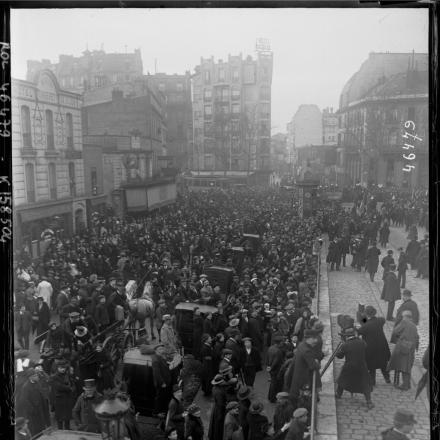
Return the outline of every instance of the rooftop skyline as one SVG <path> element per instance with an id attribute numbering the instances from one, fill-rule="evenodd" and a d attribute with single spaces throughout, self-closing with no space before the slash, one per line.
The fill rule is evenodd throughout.
<path id="1" fill-rule="evenodd" d="M 272 89 L 272 133 L 284 132 L 288 123 L 301 104 L 316 104 L 321 110 L 326 107 L 338 108 L 340 95 L 344 86 L 372 52 L 428 52 L 428 9 L 294 9 L 279 9 L 76 9 L 68 10 L 54 9 L 26 10 L 11 10 L 12 77 L 26 79 L 26 61 L 48 59 L 54 63 L 61 54 L 79 56 L 87 47 L 90 51 L 103 49 L 108 53 L 133 53 L 136 48 L 141 50 L 144 74 L 151 73 L 183 74 L 188 70 L 193 73 L 202 58 L 227 59 L 228 55 L 255 56 L 255 43 L 258 37 L 270 40 L 274 58 Z"/>

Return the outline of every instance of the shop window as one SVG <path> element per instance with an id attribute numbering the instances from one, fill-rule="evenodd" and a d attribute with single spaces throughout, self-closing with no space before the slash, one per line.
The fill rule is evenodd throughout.
<path id="1" fill-rule="evenodd" d="M 73 135 L 73 117 L 71 113 L 66 113 L 67 134 L 67 146 L 68 148 L 72 149 L 74 148 Z"/>
<path id="2" fill-rule="evenodd" d="M 24 148 L 32 148 L 31 122 L 30 115 L 30 110 L 28 106 L 22 106 L 21 109 L 21 118 L 23 145 Z"/>
<path id="3" fill-rule="evenodd" d="M 35 192 L 35 184 L 34 165 L 29 163 L 25 165 L 25 169 L 26 191 L 26 195 L 27 201 L 28 203 L 32 203 L 36 201 Z"/>
<path id="4" fill-rule="evenodd" d="M 46 118 L 46 131 L 47 145 L 47 149 L 53 150 L 55 146 L 54 145 L 54 131 L 53 118 L 53 114 L 51 110 L 46 110 L 45 114 Z"/>
<path id="5" fill-rule="evenodd" d="M 56 200 L 57 198 L 57 192 L 56 171 L 56 165 L 53 163 L 49 163 L 48 167 L 48 171 L 49 191 L 49 196 L 51 200 Z"/>

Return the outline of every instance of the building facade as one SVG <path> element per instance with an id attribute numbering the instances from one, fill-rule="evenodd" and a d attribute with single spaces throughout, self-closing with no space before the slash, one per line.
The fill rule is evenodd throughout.
<path id="1" fill-rule="evenodd" d="M 323 134 L 322 143 L 324 145 L 337 145 L 338 139 L 338 115 L 334 112 L 332 107 L 330 108 L 325 108 L 322 113 L 322 130 Z"/>
<path id="2" fill-rule="evenodd" d="M 290 173 L 289 158 L 289 151 L 287 147 L 287 134 L 283 133 L 277 133 L 271 137 L 271 169 L 277 173 L 281 176 Z"/>
<path id="3" fill-rule="evenodd" d="M 295 148 L 300 148 L 313 145 L 323 145 L 323 119 L 322 114 L 318 106 L 314 104 L 301 104 L 292 119 L 292 127 L 295 145 Z"/>
<path id="4" fill-rule="evenodd" d="M 168 155 L 172 157 L 172 166 L 180 170 L 190 169 L 190 157 L 192 149 L 192 138 L 193 134 L 192 121 L 191 79 L 190 71 L 188 71 L 183 75 L 168 75 L 164 73 L 158 73 L 150 77 L 152 83 L 159 91 L 165 95 L 166 101 L 166 109 L 167 145 Z"/>
<path id="5" fill-rule="evenodd" d="M 16 246 L 27 245 L 34 255 L 38 255 L 42 231 L 51 229 L 60 234 L 68 234 L 76 232 L 86 226 L 86 197 L 84 185 L 84 174 L 82 150 L 81 107 L 81 96 L 61 89 L 53 73 L 49 71 L 39 71 L 33 81 L 12 80 L 12 114 L 13 128 L 12 137 L 13 147 L 12 156 L 13 178 L 14 224 L 14 238 Z"/>
<path id="6" fill-rule="evenodd" d="M 93 136 L 123 136 L 127 138 L 135 137 L 145 143 L 145 147 L 155 152 L 157 156 L 167 155 L 166 141 L 167 137 L 166 114 L 166 103 L 164 95 L 153 88 L 149 81 L 147 76 L 133 81 L 90 91 L 84 94 L 84 102 L 82 110 L 82 122 L 84 135 Z"/>
<path id="7" fill-rule="evenodd" d="M 273 59 L 273 53 L 267 48 L 258 51 L 256 58 L 229 55 L 227 61 L 202 58 L 200 64 L 195 69 L 193 80 L 193 109 L 194 141 L 192 155 L 192 170 L 270 170 L 271 102 L 271 90 Z"/>
<path id="8" fill-rule="evenodd" d="M 164 176 L 157 164 L 158 162 L 156 153 L 149 148 L 149 138 L 136 136 L 96 135 L 86 135 L 84 139 L 85 175 L 86 191 L 96 195 L 96 201 L 90 203 L 90 210 L 103 213 L 106 208 L 110 207 L 115 215 L 122 217 L 127 214 L 144 213 L 174 202 L 176 197 L 176 191 L 175 176 Z"/>
<path id="9" fill-rule="evenodd" d="M 27 80 L 31 80 L 38 71 L 46 69 L 52 71 L 55 75 L 63 89 L 79 93 L 90 90 L 132 80 L 143 75 L 143 67 L 140 49 L 135 49 L 134 53 L 105 53 L 105 50 L 83 51 L 82 56 L 76 57 L 69 55 L 60 55 L 58 63 L 52 63 L 48 60 L 37 61 L 31 60 L 27 62 Z"/>
<path id="10" fill-rule="evenodd" d="M 338 143 L 337 176 L 338 183 L 342 185 L 359 183 L 365 186 L 371 183 L 387 186 L 394 186 L 410 188 L 428 187 L 428 144 L 429 123 L 428 104 L 429 100 L 428 85 L 427 54 L 409 54 L 373 54 L 361 68 L 355 77 L 356 81 L 352 79 L 349 87 L 345 86 L 341 99 L 341 106 L 338 112 L 340 130 Z M 351 88 L 355 88 L 359 77 L 366 76 L 367 80 L 373 68 L 367 68 L 369 63 L 376 67 L 379 61 L 388 67 L 388 71 L 397 73 L 383 74 L 384 69 L 377 69 L 376 83 L 364 94 Z"/>

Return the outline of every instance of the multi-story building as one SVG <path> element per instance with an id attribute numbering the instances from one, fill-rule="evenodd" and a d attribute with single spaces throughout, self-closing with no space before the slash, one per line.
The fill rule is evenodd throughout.
<path id="1" fill-rule="evenodd" d="M 55 232 L 68 234 L 79 230 L 86 225 L 86 197 L 84 185 L 84 173 L 82 151 L 81 96 L 61 89 L 53 73 L 49 71 L 39 71 L 33 81 L 12 80 L 12 114 L 13 128 L 12 135 L 13 149 L 12 154 L 14 217 L 14 238 L 16 247 L 25 243 L 35 256 L 39 254 L 41 235 L 47 227 Z"/>
<path id="2" fill-rule="evenodd" d="M 84 96 L 84 101 L 82 111 L 82 122 L 84 135 L 133 136 L 143 140 L 145 147 L 155 152 L 157 156 L 167 155 L 166 140 L 167 135 L 165 98 L 163 94 L 150 85 L 148 77 L 144 77 L 128 82 L 120 83 L 116 86 L 110 86 L 86 92 Z"/>
<path id="3" fill-rule="evenodd" d="M 296 148 L 300 148 L 315 145 L 322 145 L 323 141 L 323 122 L 322 113 L 316 104 L 301 104 L 292 119 L 295 145 Z"/>
<path id="4" fill-rule="evenodd" d="M 428 55 L 411 53 L 372 53 L 343 89 L 340 100 L 340 108 L 338 112 L 340 130 L 338 144 L 337 180 L 339 184 L 351 184 L 359 182 L 363 185 L 370 183 L 403 187 L 428 187 Z M 413 165 L 408 172 L 404 171 L 407 165 Z M 414 134 L 420 139 L 413 139 Z"/>
<path id="5" fill-rule="evenodd" d="M 181 170 L 191 168 L 190 161 L 190 157 L 192 149 L 192 139 L 193 135 L 192 120 L 191 81 L 191 76 L 189 70 L 183 75 L 158 73 L 149 77 L 152 83 L 166 98 L 166 105 L 167 149 L 173 166 Z"/>
<path id="6" fill-rule="evenodd" d="M 333 107 L 329 108 L 325 108 L 322 113 L 322 126 L 323 126 L 322 130 L 323 134 L 322 143 L 324 145 L 337 145 L 338 139 L 338 115 L 333 112 Z"/>
<path id="7" fill-rule="evenodd" d="M 95 211 L 103 213 L 106 207 L 111 207 L 116 216 L 121 216 L 142 212 L 150 211 L 175 201 L 176 195 L 175 176 L 164 176 L 159 167 L 156 153 L 149 148 L 149 139 L 142 136 L 132 135 L 85 135 L 84 140 L 84 160 L 86 192 L 99 196 L 95 203 L 90 202 L 90 211 Z"/>
<path id="8" fill-rule="evenodd" d="M 271 137 L 271 169 L 276 172 L 280 175 L 288 174 L 290 173 L 289 158 L 289 151 L 287 147 L 287 134 L 283 133 L 277 133 Z"/>
<path id="9" fill-rule="evenodd" d="M 83 51 L 82 56 L 76 57 L 69 55 L 60 55 L 58 63 L 52 63 L 48 60 L 37 61 L 29 60 L 27 64 L 27 80 L 31 80 L 38 71 L 45 69 L 51 70 L 55 75 L 63 89 L 80 93 L 89 90 L 132 80 L 143 75 L 143 67 L 140 49 L 135 49 L 134 53 L 105 53 L 103 50 Z"/>
<path id="10" fill-rule="evenodd" d="M 243 59 L 242 55 L 236 56 L 229 55 L 227 61 L 202 58 L 200 64 L 195 69 L 193 80 L 193 113 L 194 137 L 192 170 L 268 170 L 270 166 L 271 106 L 271 91 L 273 56 L 267 46 L 258 51 L 256 59 L 249 56 Z"/>

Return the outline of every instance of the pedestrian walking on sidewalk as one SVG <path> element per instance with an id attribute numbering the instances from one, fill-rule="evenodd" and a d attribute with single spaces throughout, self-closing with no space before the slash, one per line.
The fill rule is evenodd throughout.
<path id="1" fill-rule="evenodd" d="M 398 249 L 400 253 L 397 266 L 398 274 L 398 278 L 399 284 L 404 290 L 406 283 L 406 272 L 408 268 L 408 258 L 403 248 L 401 247 Z"/>
<path id="2" fill-rule="evenodd" d="M 410 311 L 404 311 L 402 314 L 402 320 L 394 329 L 391 336 L 390 342 L 396 344 L 392 353 L 387 369 L 389 371 L 396 371 L 395 375 L 394 386 L 399 389 L 405 391 L 409 390 L 411 386 L 411 372 L 415 358 L 415 352 L 419 347 L 419 337 L 416 326 L 412 321 L 412 315 Z M 399 374 L 402 373 L 402 385 L 399 385 Z"/>
<path id="3" fill-rule="evenodd" d="M 388 306 L 386 319 L 389 321 L 394 321 L 393 314 L 396 301 L 401 299 L 401 295 L 399 283 L 396 274 L 395 275 L 396 266 L 395 264 L 391 264 L 384 280 L 384 284 L 381 296 L 381 299 L 388 302 Z"/>
<path id="4" fill-rule="evenodd" d="M 382 280 L 385 280 L 386 276 L 387 272 L 388 273 L 390 265 L 393 264 L 395 265 L 395 262 L 393 256 L 393 250 L 388 250 L 387 253 L 387 255 L 382 259 L 381 264 L 384 270 L 383 271 L 383 275 Z"/>
<path id="5" fill-rule="evenodd" d="M 379 256 L 381 252 L 380 251 L 377 247 L 376 245 L 376 241 L 371 242 L 371 247 L 367 250 L 366 263 L 366 269 L 370 276 L 370 281 L 374 282 L 374 277 L 377 271 L 379 263 Z"/>

